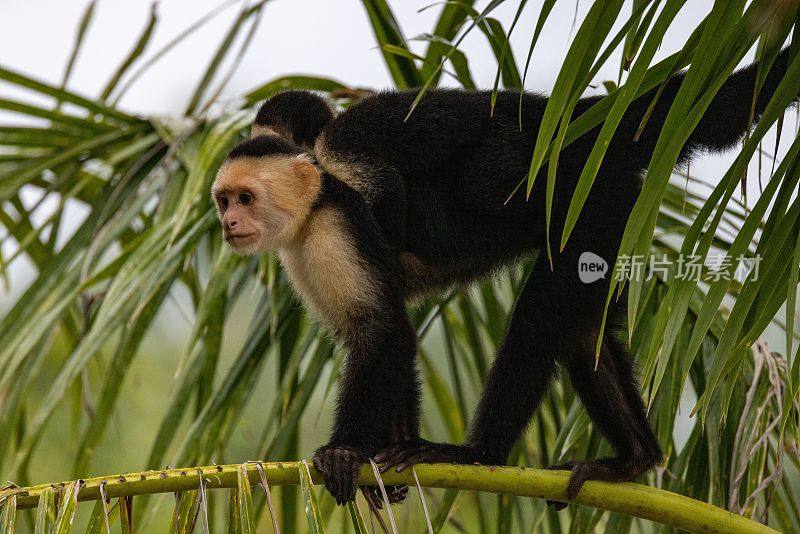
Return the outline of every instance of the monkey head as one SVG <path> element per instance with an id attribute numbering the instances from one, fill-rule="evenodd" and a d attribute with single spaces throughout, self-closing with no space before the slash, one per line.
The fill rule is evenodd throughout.
<path id="1" fill-rule="evenodd" d="M 267 134 L 276 134 L 308 150 L 312 149 L 317 138 L 325 127 L 333 120 L 334 115 L 328 103 L 321 97 L 311 92 L 298 90 L 292 90 L 279 93 L 264 102 L 257 113 L 251 131 L 252 138 Z"/>
<path id="2" fill-rule="evenodd" d="M 301 148 L 276 135 L 263 135 L 243 142 L 231 151 L 219 170 L 212 188 L 212 195 L 223 230 L 225 240 L 238 254 L 251 255 L 268 250 L 289 247 L 298 239 L 321 188 L 321 173 Z"/>

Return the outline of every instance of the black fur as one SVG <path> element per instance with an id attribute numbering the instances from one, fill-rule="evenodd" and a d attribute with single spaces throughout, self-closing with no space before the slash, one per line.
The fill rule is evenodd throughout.
<path id="1" fill-rule="evenodd" d="M 266 101 L 260 108 L 254 121 L 255 125 L 271 127 L 280 133 L 286 132 L 294 143 L 307 148 L 311 148 L 320 133 L 333 119 L 333 113 L 328 105 L 323 99 L 308 92 L 292 90 L 280 93 Z"/>
<path id="2" fill-rule="evenodd" d="M 518 92 L 500 92 L 492 116 L 489 91 L 433 90 L 426 95 L 408 121 L 404 120 L 417 92 L 386 92 L 365 98 L 331 121 L 326 111 L 320 115 L 327 153 L 358 166 L 370 187 L 358 192 L 327 174 L 319 205 L 336 205 L 345 218 L 361 256 L 381 288 L 381 303 L 365 313 L 354 313 L 350 326 L 336 334 L 350 352 L 344 372 L 331 442 L 317 451 L 314 462 L 325 475 L 326 485 L 340 503 L 354 497 L 357 463 L 373 455 L 384 467 L 404 468 L 417 462 L 504 463 L 512 447 L 526 427 L 556 372 L 557 362 L 565 369 L 597 428 L 610 442 L 617 457 L 569 464 L 572 474 L 567 496 L 574 499 L 586 479 L 631 480 L 661 461 L 659 444 L 649 426 L 627 348 L 610 331 L 604 334 L 598 370 L 594 371 L 594 352 L 608 288 L 607 278 L 585 285 L 578 278 L 578 256 L 588 250 L 614 264 L 625 224 L 640 190 L 641 175 L 649 162 L 665 118 L 684 77 L 678 74 L 667 83 L 638 141 L 633 139 L 655 94 L 655 89 L 634 101 L 621 121 L 579 220 L 564 251 L 555 255 L 552 270 L 542 253 L 519 295 L 506 337 L 489 374 L 467 441 L 460 445 L 430 443 L 419 438 L 419 387 L 414 366 L 415 338 L 404 309 L 404 301 L 418 293 L 476 279 L 545 246 L 545 169 L 539 173 L 529 202 L 519 193 L 506 204 L 510 191 L 526 176 L 547 98 L 533 94 L 524 94 L 521 130 L 518 123 Z M 721 89 L 680 153 L 681 163 L 698 150 L 719 151 L 733 146 L 747 131 L 757 67 L 752 66 L 733 75 Z M 551 229 L 556 252 L 566 211 L 586 159 L 599 133 L 599 126 L 565 148 L 560 154 Z M 311 95 L 293 92 L 281 95 L 263 105 L 307 142 Z M 770 72 L 754 108 L 757 120 L 786 70 L 788 53 L 782 52 Z M 413 274 L 402 261 L 411 255 L 432 274 Z M 619 305 L 610 310 L 609 324 L 620 324 L 626 311 Z M 579 116 L 599 100 L 595 97 L 580 100 L 575 113 Z"/>
<path id="3" fill-rule="evenodd" d="M 348 357 L 341 375 L 335 422 L 330 443 L 318 451 L 313 461 L 321 471 L 331 473 L 326 479 L 326 486 L 341 504 L 354 497 L 356 479 L 349 475 L 371 455 L 397 440 L 418 436 L 420 395 L 414 362 L 416 350 L 416 334 L 404 309 L 403 269 L 395 251 L 386 241 L 362 195 L 332 176 L 325 174 L 316 208 L 332 208 L 339 212 L 348 231 L 356 244 L 361 259 L 379 285 L 379 300 L 371 308 L 350 310 L 348 324 L 334 333 L 347 350 Z M 364 433 L 365 426 L 373 430 Z"/>
<path id="4" fill-rule="evenodd" d="M 276 135 L 263 135 L 244 141 L 232 149 L 227 155 L 227 159 L 236 159 L 249 157 L 254 158 L 264 157 L 274 155 L 297 155 L 303 153 L 302 149 L 294 144 Z"/>

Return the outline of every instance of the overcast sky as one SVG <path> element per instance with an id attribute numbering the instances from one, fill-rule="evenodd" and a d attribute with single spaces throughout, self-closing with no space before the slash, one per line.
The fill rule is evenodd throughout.
<path id="1" fill-rule="evenodd" d="M 349 84 L 376 87 L 389 87 L 390 81 L 374 41 L 365 11 L 358 0 L 271 0 L 266 6 L 263 19 L 250 50 L 230 84 L 227 95 L 237 95 L 271 78 L 288 73 L 315 73 L 337 78 Z M 88 0 L 0 0 L 0 64 L 53 82 L 59 82 L 73 43 L 76 28 Z M 214 49 L 243 4 L 237 2 L 161 60 L 122 102 L 125 109 L 143 113 L 173 113 L 181 110 Z M 125 0 L 99 0 L 91 27 L 70 83 L 72 89 L 95 96 L 135 41 L 149 17 L 150 2 Z M 560 0 L 557 4 L 542 35 L 527 83 L 529 89 L 546 92 L 551 88 L 570 38 L 577 4 L 579 21 L 592 2 L 588 0 Z M 159 23 L 148 50 L 151 54 L 201 16 L 222 4 L 224 0 L 163 0 L 158 5 Z M 389 2 L 408 39 L 432 30 L 441 5 L 419 12 L 424 7 L 433 4 L 432 0 L 397 0 Z M 659 53 L 661 58 L 677 50 L 695 25 L 710 9 L 712 0 L 691 0 L 681 12 Z M 496 66 L 484 37 L 476 30 L 464 43 L 478 85 L 491 86 Z M 511 40 L 519 63 L 524 59 L 542 0 L 530 0 Z M 508 0 L 492 13 L 508 28 L 519 0 Z M 616 78 L 616 61 L 611 61 L 598 77 L 598 81 Z M 421 51 L 425 44 L 417 42 L 411 46 Z"/>
<path id="2" fill-rule="evenodd" d="M 333 77 L 351 85 L 380 88 L 391 85 L 360 0 L 272 0 L 267 3 L 262 21 L 251 46 L 223 96 L 230 99 L 275 77 L 291 73 L 309 73 Z M 0 0 L 0 65 L 58 84 L 73 45 L 76 29 L 88 0 Z M 128 93 L 120 104 L 125 110 L 145 114 L 171 114 L 181 112 L 215 49 L 243 4 L 236 2 L 160 60 Z M 69 84 L 70 89 L 91 96 L 96 96 L 133 45 L 149 17 L 150 2 L 128 0 L 100 0 Z M 525 88 L 546 93 L 551 90 L 571 37 L 577 8 L 578 23 L 592 3 L 588 0 L 562 0 L 557 2 L 536 50 Z M 162 0 L 158 5 L 159 22 L 145 57 L 155 52 L 199 18 L 223 4 L 223 0 Z M 389 2 L 408 39 L 431 31 L 442 5 L 419 11 L 434 2 L 430 0 L 394 0 Z M 655 60 L 675 52 L 712 6 L 712 0 L 688 1 L 670 29 Z M 474 30 L 462 47 L 467 52 L 474 77 L 479 86 L 490 87 L 495 75 L 495 62 L 483 34 Z M 542 0 L 530 0 L 511 39 L 518 64 L 523 63 Z M 519 0 L 508 0 L 492 13 L 508 28 Z M 600 72 L 594 82 L 617 78 L 617 55 Z M 31 98 L 0 83 L 0 97 Z M 421 53 L 426 43 L 411 41 L 411 46 Z M 0 116 L 2 123 L 14 119 L 7 114 Z M 489 2 L 478 1 L 479 10 Z"/>

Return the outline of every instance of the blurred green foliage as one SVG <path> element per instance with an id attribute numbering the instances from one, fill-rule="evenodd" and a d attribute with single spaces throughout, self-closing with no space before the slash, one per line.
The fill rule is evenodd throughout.
<path id="1" fill-rule="evenodd" d="M 210 112 L 228 78 L 220 66 L 243 55 L 268 2 L 244 3 L 227 34 L 223 36 L 182 117 L 173 120 L 128 115 L 115 103 L 154 61 L 215 14 L 201 18 L 161 51 L 148 50 L 158 16 L 156 8 L 135 45 L 95 98 L 79 95 L 66 88 L 95 4 L 89 3 L 60 87 L 0 67 L 0 80 L 50 99 L 50 106 L 0 98 L 0 108 L 30 118 L 30 126 L 0 126 L 0 224 L 17 251 L 0 260 L 0 276 L 24 255 L 36 269 L 36 277 L 0 323 L 0 477 L 20 485 L 139 469 L 305 457 L 326 438 L 339 362 L 343 357 L 296 302 L 275 257 L 237 258 L 224 249 L 207 193 L 218 165 L 232 146 L 244 137 L 255 103 L 287 87 L 324 91 L 343 107 L 359 92 L 343 83 L 310 75 L 269 80 L 218 115 Z M 788 37 L 797 35 L 797 2 L 727 0 L 718 2 L 677 53 L 651 67 L 653 53 L 686 0 L 597 0 L 577 27 L 535 148 L 529 180 L 568 143 L 686 65 L 692 81 L 672 108 L 625 237 L 622 252 L 676 256 L 681 252 L 762 255 L 761 277 L 738 283 L 674 282 L 658 276 L 630 284 L 630 340 L 641 368 L 650 417 L 668 457 L 646 482 L 770 523 L 781 531 L 800 531 L 798 435 L 800 368 L 795 351 L 794 313 L 800 260 L 799 140 L 795 139 L 754 205 L 746 208 L 732 197 L 767 129 L 778 123 L 800 80 L 797 60 L 757 129 L 749 135 L 729 172 L 704 196 L 671 172 L 677 155 L 673 141 L 688 135 L 691 121 L 752 46 L 767 64 Z M 424 433 L 433 439 L 460 441 L 527 264 L 468 289 L 410 310 L 423 341 L 419 356 L 425 396 Z M 435 87 L 445 71 L 466 88 L 474 87 L 467 57 L 457 46 L 475 28 L 487 39 L 499 66 L 495 87 L 521 88 L 531 57 L 520 70 L 502 24 L 490 14 L 503 0 L 488 1 L 480 10 L 469 0 L 443 3 L 423 55 L 412 54 L 386 0 L 361 0 L 396 87 Z M 650 523 L 575 505 L 559 515 L 539 500 L 432 489 L 427 495 L 433 524 L 446 532 L 614 532 L 663 530 Z M 553 388 L 510 461 L 515 465 L 540 466 L 609 452 L 565 382 Z M 276 510 L 285 533 L 314 527 L 316 517 L 332 532 L 359 529 L 357 514 L 306 488 L 275 488 Z M 125 530 L 130 518 L 140 532 L 157 532 L 186 523 L 187 498 L 179 499 L 173 516 L 171 498 L 161 497 L 114 503 L 115 529 Z M 251 508 L 259 529 L 271 529 L 263 495 L 241 488 L 231 494 L 233 519 L 226 520 L 227 499 L 209 493 L 208 523 L 212 531 L 250 529 L 249 517 L 235 514 Z M 606 84 L 610 95 L 574 122 L 570 110 L 602 64 L 620 53 L 619 83 Z M 393 511 L 401 532 L 423 531 L 425 522 L 415 498 Z M 588 162 L 570 213 L 575 219 L 604 152 L 598 148 Z M 57 202 L 42 223 L 21 200 L 23 187 Z M 82 205 L 87 214 L 64 245 L 56 240 L 69 204 Z M 788 358 L 767 348 L 759 338 L 770 324 L 784 329 Z M 102 533 L 102 509 L 79 505 L 76 526 Z M 17 532 L 47 524 L 54 502 L 36 513 L 19 511 Z M 545 0 L 530 40 L 533 49 L 556 1 Z M 695 398 L 698 416 L 686 422 Z M 614 134 L 610 120 L 603 135 Z"/>

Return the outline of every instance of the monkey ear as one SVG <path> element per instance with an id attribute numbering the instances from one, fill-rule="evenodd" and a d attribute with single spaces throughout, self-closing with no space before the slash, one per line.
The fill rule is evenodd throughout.
<path id="1" fill-rule="evenodd" d="M 311 204 L 317 197 L 321 191 L 322 174 L 319 168 L 311 162 L 307 155 L 303 154 L 292 159 L 291 165 L 293 170 L 300 180 L 302 187 L 302 193 L 304 198 Z"/>

